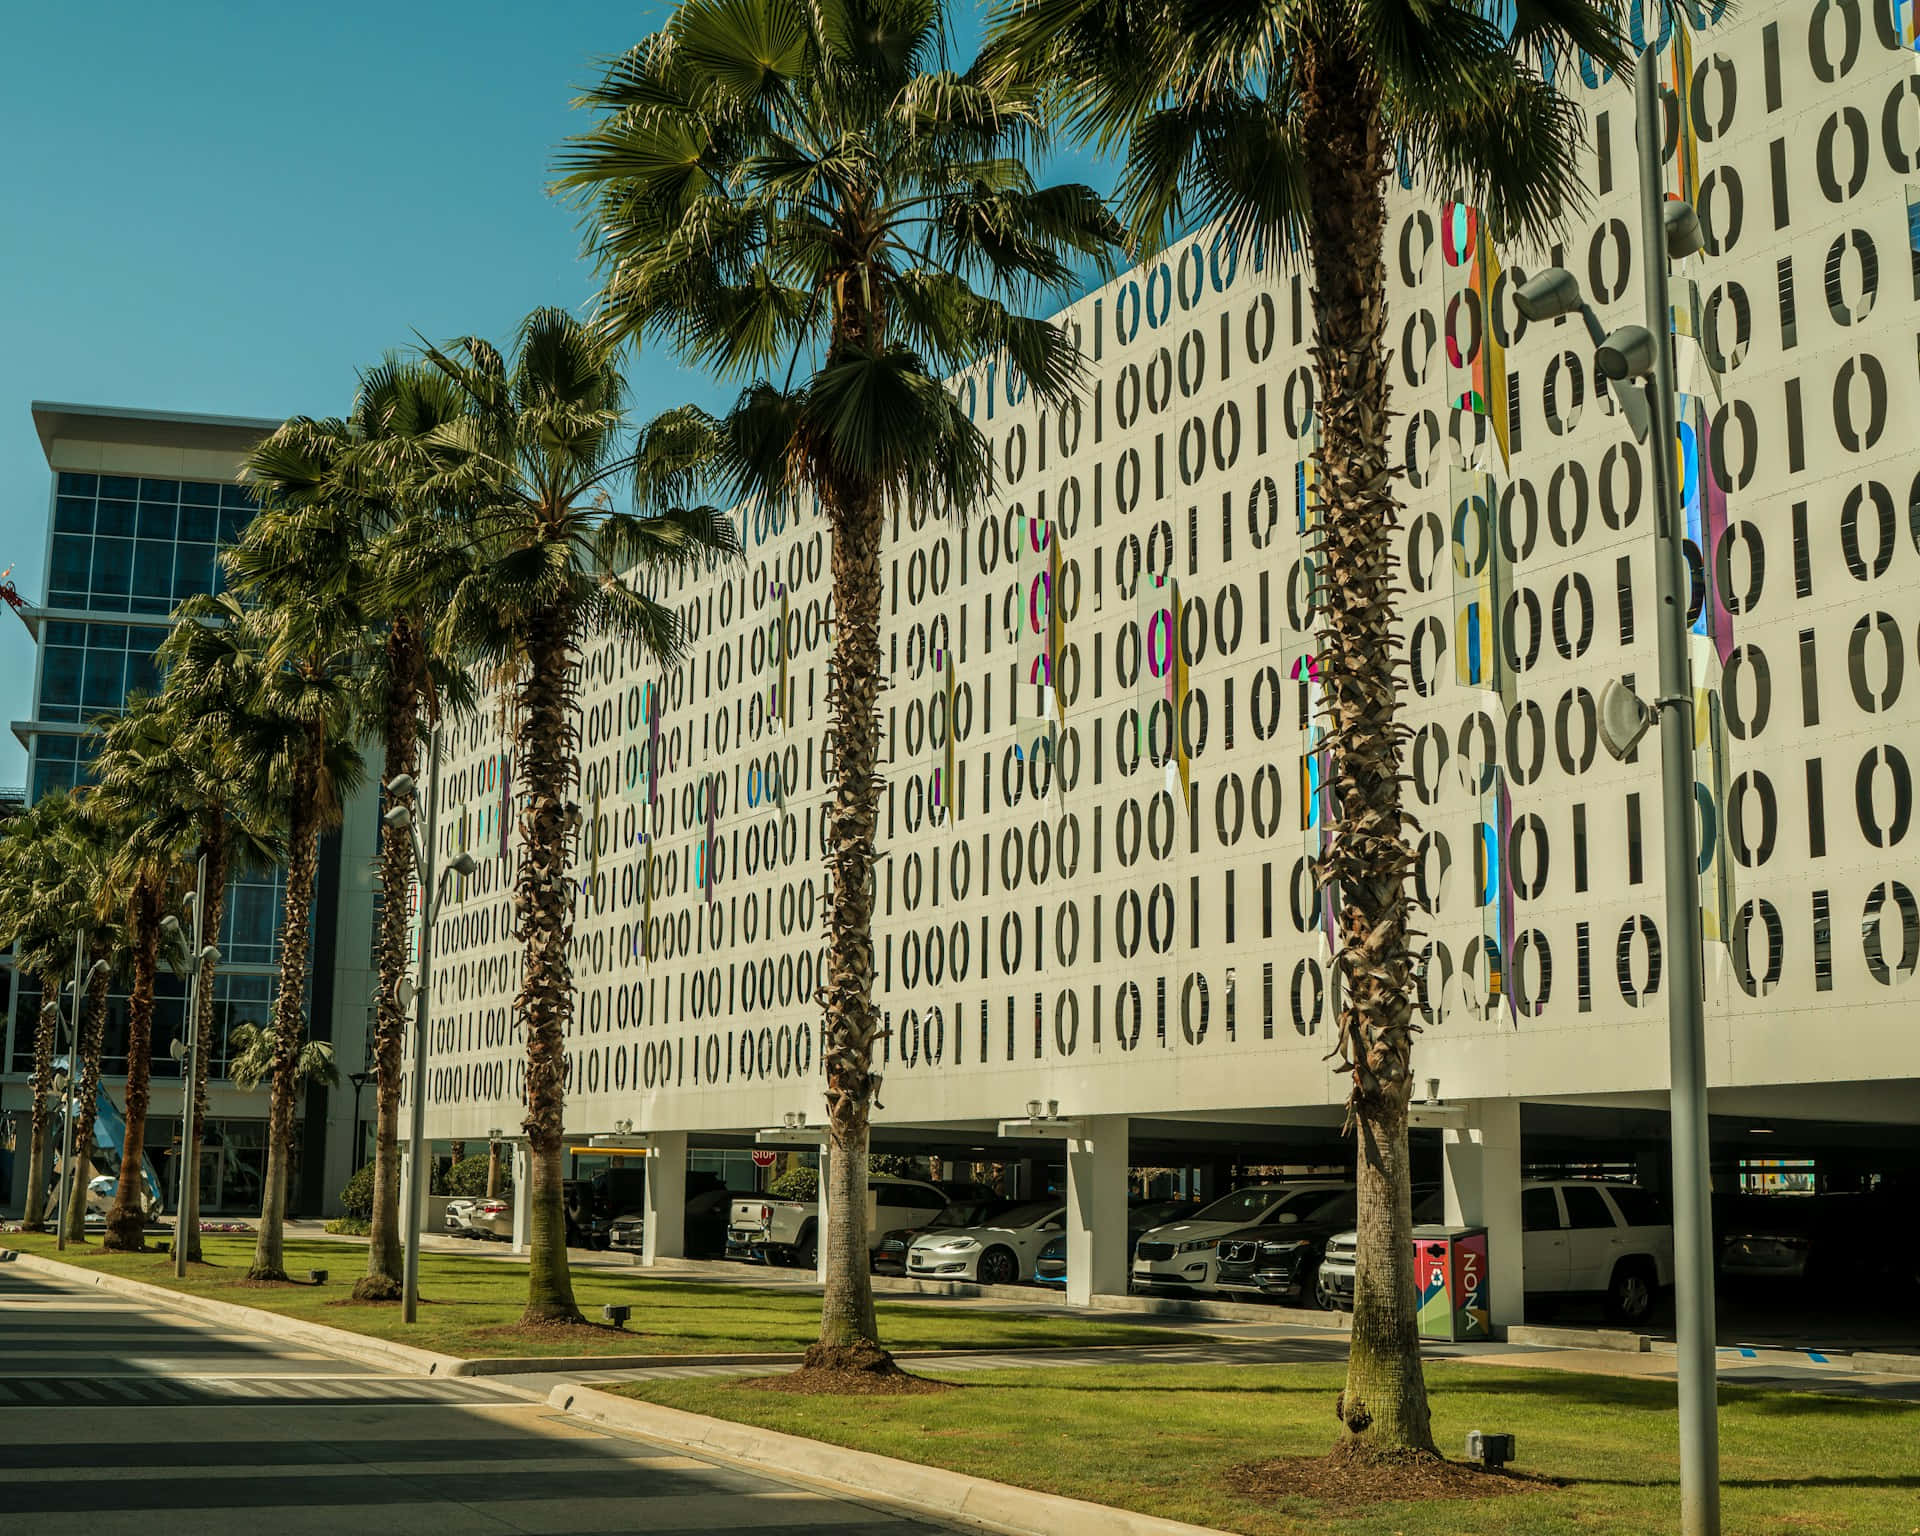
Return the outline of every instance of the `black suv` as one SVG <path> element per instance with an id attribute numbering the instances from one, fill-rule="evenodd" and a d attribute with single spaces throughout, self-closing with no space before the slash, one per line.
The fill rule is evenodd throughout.
<path id="1" fill-rule="evenodd" d="M 1297 1305 L 1318 1306 L 1316 1276 L 1329 1238 L 1354 1226 L 1357 1195 L 1352 1188 L 1326 1191 L 1325 1197 L 1298 1213 L 1298 1218 L 1290 1221 L 1291 1209 L 1281 1217 L 1281 1225 L 1266 1224 L 1222 1237 L 1217 1250 L 1217 1283 L 1222 1290 L 1262 1296 Z"/>

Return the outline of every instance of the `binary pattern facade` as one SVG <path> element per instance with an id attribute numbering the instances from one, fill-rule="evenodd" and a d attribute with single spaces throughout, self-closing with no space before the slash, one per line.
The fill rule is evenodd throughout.
<path id="1" fill-rule="evenodd" d="M 1186 240 L 1067 310 L 1089 363 L 1084 397 L 1064 414 L 1041 409 L 988 364 L 956 384 L 999 460 L 1000 503 L 962 528 L 901 513 L 887 560 L 883 794 L 876 915 L 884 1121 L 992 1118 L 1050 1098 L 1071 1114 L 1335 1104 L 1327 912 L 1309 874 L 1324 828 L 1313 659 L 1312 384 L 1306 280 L 1288 267 L 1254 270 L 1209 236 Z M 1737 1085 L 1919 1075 L 1920 869 L 1914 807 L 1920 736 L 1920 100 L 1911 0 L 1792 0 L 1666 38 L 1667 184 L 1698 203 L 1709 249 L 1676 269 L 1681 464 L 1695 578 L 1693 642 L 1711 1077 Z M 1396 188 L 1388 254 L 1402 499 L 1408 803 L 1419 824 L 1421 1076 L 1440 1076 L 1449 1099 L 1664 1089 L 1666 1004 L 1657 745 L 1620 764 L 1600 747 L 1595 704 L 1610 677 L 1655 691 L 1654 526 L 1647 462 L 1576 318 L 1530 327 L 1513 306 L 1516 284 L 1551 261 L 1574 270 L 1608 328 L 1642 319 L 1632 95 L 1582 62 L 1558 81 L 1588 109 L 1590 198 L 1552 252 L 1501 248 L 1470 208 Z M 742 529 L 747 559 L 671 591 L 692 638 L 687 661 L 663 676 L 606 640 L 586 654 L 570 1127 L 748 1128 L 819 1108 L 820 834 L 826 772 L 827 533 L 819 516 L 759 514 Z M 464 1136 L 520 1121 L 517 949 L 509 935 L 514 786 L 497 716 L 468 724 L 443 776 L 443 849 L 483 860 L 444 909 L 432 1008 L 431 1131 Z"/>

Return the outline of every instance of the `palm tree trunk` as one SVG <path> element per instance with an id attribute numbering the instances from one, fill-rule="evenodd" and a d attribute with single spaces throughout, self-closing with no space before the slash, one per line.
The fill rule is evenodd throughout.
<path id="1" fill-rule="evenodd" d="M 489 1141 L 488 1166 L 486 1194 L 488 1198 L 498 1198 L 500 1193 L 501 1173 L 501 1144 L 497 1141 Z"/>
<path id="2" fill-rule="evenodd" d="M 66 1209 L 61 1217 L 68 1244 L 84 1242 L 87 1186 L 93 1173 L 92 1164 L 93 1131 L 101 1069 L 101 1060 L 111 975 L 104 970 L 90 981 L 85 994 L 85 1009 L 79 1036 L 78 1092 L 74 1100 L 76 1120 L 72 1141 L 73 1157 Z M 90 972 L 95 961 L 109 959 L 110 945 L 105 935 L 90 937 L 86 956 Z M 76 1071 L 73 1063 L 69 1063 L 70 1076 Z"/>
<path id="3" fill-rule="evenodd" d="M 1371 1455 L 1434 1452 L 1418 1339 L 1407 1134 L 1413 1032 L 1406 885 L 1411 866 L 1400 796 L 1401 726 L 1396 722 L 1400 641 L 1394 627 L 1396 501 L 1389 448 L 1389 360 L 1385 345 L 1385 188 L 1390 163 L 1376 89 L 1354 53 L 1338 37 L 1306 50 L 1302 89 L 1316 330 L 1312 351 L 1319 402 L 1318 553 L 1324 575 L 1319 659 L 1329 720 L 1333 806 L 1322 874 L 1338 907 L 1339 1054 L 1353 1081 L 1348 1106 L 1357 1144 L 1358 1252 L 1348 1377 L 1337 1407 L 1348 1434 L 1341 1449 Z"/>
<path id="4" fill-rule="evenodd" d="M 409 893 L 414 874 L 411 837 L 407 828 L 384 827 L 380 865 L 382 908 L 377 947 L 378 981 L 374 1051 L 376 1099 L 376 1138 L 367 1272 L 354 1286 L 354 1298 L 365 1301 L 390 1301 L 402 1298 L 402 1236 L 399 1146 L 400 1093 L 409 1018 L 398 1002 L 398 983 L 408 970 Z M 386 642 L 388 677 L 383 783 L 399 775 L 416 776 L 419 764 L 418 710 L 425 655 L 418 632 L 404 616 L 393 624 Z"/>
<path id="5" fill-rule="evenodd" d="M 189 1262 L 202 1262 L 199 1177 L 208 1106 L 207 1089 L 214 1046 L 216 961 L 201 967 L 197 997 L 197 1039 L 192 1086 L 194 1134 L 182 1151 L 188 1160 L 185 1203 L 176 1220 L 176 1243 L 184 1230 Z M 206 905 L 201 928 L 202 944 L 218 944 L 223 920 L 228 871 L 225 815 L 215 811 L 203 826 L 202 845 L 206 859 L 205 886 Z"/>
<path id="6" fill-rule="evenodd" d="M 310 919 L 320 827 L 316 804 L 317 769 L 325 742 L 319 726 L 311 727 L 307 754 L 296 770 L 289 804 L 287 886 L 280 941 L 281 952 L 274 1008 L 273 1055 L 268 1124 L 268 1161 L 256 1252 L 247 1279 L 285 1281 L 284 1242 L 287 1179 L 297 1095 L 297 1066 L 305 1031 L 304 1004 Z"/>
<path id="7" fill-rule="evenodd" d="M 160 901 L 152 876 L 141 876 L 132 895 L 133 978 L 129 999 L 128 1062 L 125 1104 L 125 1131 L 114 1203 L 108 1214 L 103 1246 L 111 1251 L 138 1251 L 144 1249 L 146 1218 L 143 1168 L 146 1125 L 150 1102 L 150 1080 L 155 981 L 158 963 Z"/>
<path id="8" fill-rule="evenodd" d="M 822 1025 L 830 1151 L 827 1179 L 829 1223 L 820 1337 L 807 1363 L 832 1366 L 883 1364 L 870 1277 L 867 1196 L 870 1111 L 879 1079 L 871 1072 L 877 1017 L 873 1001 L 872 887 L 878 788 L 882 508 L 878 495 L 868 491 L 831 498 L 834 625 L 828 689 L 834 745 L 833 781 L 823 838 L 827 881 L 827 941 Z"/>
<path id="9" fill-rule="evenodd" d="M 574 723 L 574 615 L 565 605 L 554 605 L 533 624 L 526 638 L 527 678 L 518 691 L 522 717 L 515 754 L 525 802 L 521 818 L 522 855 L 516 878 L 517 933 L 525 948 L 524 981 L 514 1004 L 528 1044 L 526 1131 L 530 1140 L 531 1187 L 519 1195 L 530 1202 L 529 1294 L 522 1323 L 582 1322 L 572 1289 L 565 1239 L 563 1142 L 565 1047 L 573 1001 L 569 954 L 573 926 L 574 888 L 568 866 L 569 844 L 580 813 L 569 800 L 577 772 L 577 735 Z"/>
<path id="10" fill-rule="evenodd" d="M 36 1034 L 33 1074 L 28 1183 L 23 1215 L 23 1228 L 34 1232 L 44 1226 L 47 1217 L 53 1064 L 60 1020 L 58 997 L 63 978 L 56 973 L 40 977 L 44 992 Z"/>

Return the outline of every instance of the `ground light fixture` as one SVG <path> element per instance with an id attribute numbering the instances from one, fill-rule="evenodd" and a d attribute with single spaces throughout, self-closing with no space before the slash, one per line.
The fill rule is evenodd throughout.
<path id="1" fill-rule="evenodd" d="M 1517 1440 L 1513 1434 L 1485 1432 L 1475 1429 L 1468 1432 L 1465 1439 L 1465 1452 L 1467 1460 L 1494 1470 L 1502 1468 L 1515 1457 Z"/>
<path id="2" fill-rule="evenodd" d="M 602 1308 L 602 1315 L 604 1320 L 617 1328 L 624 1328 L 631 1315 L 631 1309 L 628 1305 L 606 1304 Z"/>

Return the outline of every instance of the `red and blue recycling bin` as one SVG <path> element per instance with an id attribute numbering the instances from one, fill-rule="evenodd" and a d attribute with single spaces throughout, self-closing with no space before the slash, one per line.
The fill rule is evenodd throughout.
<path id="1" fill-rule="evenodd" d="M 1484 1227 L 1421 1225 L 1413 1228 L 1418 1302 L 1418 1332 L 1422 1339 L 1451 1342 L 1492 1339 L 1487 1231 Z"/>

